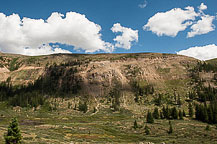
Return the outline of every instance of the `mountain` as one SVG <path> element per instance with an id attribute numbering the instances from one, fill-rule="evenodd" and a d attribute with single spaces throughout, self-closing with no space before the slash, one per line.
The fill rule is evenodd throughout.
<path id="1" fill-rule="evenodd" d="M 154 85 L 160 91 L 164 92 L 166 88 L 170 93 L 171 90 L 179 88 L 181 93 L 186 92 L 186 87 L 190 81 L 189 74 L 188 70 L 197 64 L 198 60 L 191 58 L 183 56 L 171 54 L 143 53 L 139 53 L 135 54 L 98 54 L 94 55 L 76 54 L 57 54 L 45 56 L 34 56 L 36 57 L 28 56 L 17 55 L 7 54 L 0 54 L 0 61 L 1 65 L 0 74 L 0 81 L 6 81 L 8 77 L 11 77 L 12 84 L 15 85 L 26 84 L 30 82 L 33 82 L 41 76 L 46 75 L 45 70 L 46 66 L 49 66 L 55 63 L 55 64 L 59 65 L 63 64 L 67 64 L 66 69 L 72 67 L 76 67 L 78 70 L 78 74 L 81 78 L 82 84 L 89 93 L 93 93 L 93 95 L 99 95 L 101 92 L 98 90 L 103 89 L 106 85 L 111 85 L 111 80 L 115 77 L 124 85 L 128 86 L 133 79 L 143 80 L 145 83 Z"/>
<path id="2" fill-rule="evenodd" d="M 213 125 L 208 126 L 213 130 L 203 132 L 208 123 L 213 124 L 217 123 L 217 104 L 216 99 L 217 89 L 217 67 L 216 65 L 217 59 L 206 61 L 200 61 L 196 59 L 184 56 L 173 54 L 149 53 L 119 54 L 57 54 L 41 56 L 26 56 L 0 53 L 0 120 L 0 134 L 6 129 L 5 124 L 12 115 L 18 117 L 20 121 L 26 143 L 37 142 L 43 143 L 78 142 L 105 143 L 105 142 L 128 143 L 144 142 L 189 143 L 197 143 L 202 141 L 206 143 L 214 143 L 217 138 L 215 134 L 217 131 Z M 154 124 L 148 123 L 146 116 L 151 112 L 155 112 L 154 117 Z M 183 110 L 186 114 L 183 119 L 181 117 Z M 170 125 L 170 132 L 167 131 Z"/>

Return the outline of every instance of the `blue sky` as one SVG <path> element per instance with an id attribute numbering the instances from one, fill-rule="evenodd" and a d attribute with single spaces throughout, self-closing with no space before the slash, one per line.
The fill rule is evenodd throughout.
<path id="1" fill-rule="evenodd" d="M 45 0 L 41 1 L 25 0 L 18 1 L 16 0 L 10 0 L 8 1 L 2 1 L 0 7 L 0 13 L 2 13 L 6 16 L 12 15 L 13 13 L 19 15 L 20 19 L 24 17 L 35 19 L 41 19 L 45 20 L 50 17 L 53 12 L 57 12 L 63 14 L 64 19 L 67 12 L 75 12 L 82 15 L 85 15 L 88 20 L 102 27 L 98 33 L 101 35 L 100 39 L 104 42 L 108 42 L 114 46 L 110 52 L 115 53 L 153 52 L 166 53 L 174 53 L 191 48 L 198 47 L 202 49 L 198 55 L 203 55 L 203 50 L 205 46 L 211 45 L 213 50 L 217 50 L 217 32 L 215 27 L 213 30 L 187 38 L 187 33 L 191 31 L 192 24 L 186 27 L 185 30 L 178 31 L 177 35 L 159 34 L 150 30 L 152 26 L 144 30 L 143 26 L 148 24 L 149 19 L 158 13 L 165 13 L 175 8 L 179 8 L 185 11 L 185 7 L 189 6 L 193 7 L 195 13 L 199 13 L 199 7 L 203 2 L 208 8 L 203 10 L 203 14 L 206 15 L 213 16 L 212 25 L 213 26 L 217 26 L 217 22 L 216 18 L 217 12 L 217 1 L 213 0 L 145 0 L 147 1 L 141 0 Z M 126 29 L 129 29 L 138 33 L 138 41 L 135 35 L 131 40 L 127 40 L 130 42 L 130 48 L 126 48 L 118 47 L 113 39 L 117 36 L 121 36 Z M 74 53 L 90 53 L 109 52 L 104 49 L 98 49 L 96 48 L 90 52 L 86 49 L 80 48 L 76 51 L 72 42 L 59 42 L 63 44 L 59 44 L 58 42 L 54 44 L 62 49 L 66 49 Z M 12 50 L 16 46 L 11 46 L 0 41 L 0 51 L 5 52 L 26 54 L 18 50 Z M 114 32 L 110 29 L 119 22 L 122 31 Z M 195 56 L 188 52 L 180 53 L 203 59 L 208 59 L 217 57 L 217 55 L 212 55 L 208 58 Z M 195 19 L 187 19 L 195 23 L 202 18 L 200 16 L 195 16 Z M 145 3 L 147 4 L 143 9 L 138 6 Z M 1 37 L 7 37 L 10 33 L 6 33 Z M 0 34 L 3 29 L 4 27 L 0 27 Z M 34 55 L 34 51 L 29 55 Z M 3 20 L 0 19 L 0 25 Z M 26 47 L 31 48 L 28 44 Z M 70 39 L 69 34 L 67 38 Z M 85 41 L 81 42 L 85 44 Z M 210 53 L 216 53 L 215 51 Z M 88 41 L 87 43 L 91 45 Z M 80 45 L 76 46 L 80 47 Z"/>

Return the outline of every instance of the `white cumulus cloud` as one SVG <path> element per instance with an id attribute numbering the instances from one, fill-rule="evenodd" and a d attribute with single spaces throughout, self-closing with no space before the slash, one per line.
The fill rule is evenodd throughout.
<path id="1" fill-rule="evenodd" d="M 169 11 L 165 12 L 161 12 L 157 13 L 148 20 L 148 23 L 142 28 L 145 30 L 151 31 L 159 36 L 161 36 L 163 35 L 175 37 L 178 33 L 179 32 L 185 30 L 187 27 L 188 26 L 192 24 L 192 20 L 195 20 L 195 17 L 199 15 L 195 12 L 193 7 L 187 7 L 183 10 L 179 8 L 175 8 Z"/>
<path id="2" fill-rule="evenodd" d="M 215 58 L 217 58 L 217 46 L 214 44 L 209 44 L 211 45 L 201 46 L 191 47 L 186 50 L 184 50 L 177 52 L 177 54 L 182 55 L 188 56 L 196 58 L 200 60 L 207 60 Z"/>
<path id="3" fill-rule="evenodd" d="M 191 30 L 192 31 L 188 32 L 187 37 L 193 37 L 197 35 L 205 34 L 215 30 L 215 24 L 214 26 L 213 22 L 215 18 L 215 16 L 205 15 L 203 11 L 204 10 L 208 9 L 207 8 L 207 7 L 204 3 L 200 3 L 202 4 L 198 7 L 199 11 L 200 20 L 199 20 L 191 26 Z"/>
<path id="4" fill-rule="evenodd" d="M 132 45 L 132 43 L 133 41 L 138 42 L 138 30 L 132 30 L 131 28 L 127 28 L 120 25 L 120 23 L 115 23 L 117 24 L 114 24 L 112 28 L 111 27 L 112 32 L 116 33 L 120 33 L 119 32 L 123 34 L 116 36 L 117 37 L 112 40 L 116 41 L 115 47 L 123 48 L 126 49 L 130 49 Z"/>
<path id="5" fill-rule="evenodd" d="M 26 18 L 21 19 L 18 14 L 13 14 L 7 17 L 4 13 L 0 13 L 0 51 L 5 52 L 11 53 L 15 53 L 29 55 L 36 55 L 56 53 L 70 53 L 70 51 L 62 49 L 58 47 L 53 47 L 48 44 L 52 43 L 56 43 L 74 46 L 75 49 L 81 49 L 87 52 L 93 52 L 101 50 L 107 52 L 113 51 L 114 47 L 111 43 L 106 42 L 102 40 L 100 31 L 101 31 L 100 25 L 94 23 L 87 19 L 85 16 L 75 12 L 69 12 L 65 15 L 55 12 L 46 20 Z"/>
<path id="6" fill-rule="evenodd" d="M 204 16 L 201 16 L 201 20 L 199 20 L 194 24 L 191 26 L 191 30 L 192 31 L 188 32 L 187 37 L 194 37 L 195 35 L 199 35 L 208 33 L 215 30 L 215 25 L 213 23 L 214 18 L 215 20 L 215 16 L 206 15 L 202 15 Z"/>
<path id="7" fill-rule="evenodd" d="M 201 4 L 198 8 L 199 12 L 195 12 L 194 8 L 192 7 L 186 7 L 184 10 L 179 8 L 175 8 L 166 12 L 161 12 L 157 13 L 148 20 L 148 23 L 142 28 L 145 30 L 151 31 L 159 36 L 165 35 L 168 36 L 174 37 L 179 33 L 177 32 L 184 31 L 189 25 L 191 30 L 192 31 L 188 32 L 187 37 L 193 37 L 197 35 L 205 34 L 215 30 L 215 27 L 213 23 L 215 16 L 212 16 L 204 14 L 203 10 L 207 10 L 207 6 L 203 3 L 201 3 Z M 196 19 L 200 18 L 199 19 L 199 20 Z"/>
<path id="8" fill-rule="evenodd" d="M 58 47 L 54 47 L 47 44 L 48 45 L 43 45 L 37 48 L 25 48 L 22 53 L 24 55 L 32 55 L 30 56 L 39 55 L 46 55 L 58 53 L 72 53 L 69 51 Z"/>

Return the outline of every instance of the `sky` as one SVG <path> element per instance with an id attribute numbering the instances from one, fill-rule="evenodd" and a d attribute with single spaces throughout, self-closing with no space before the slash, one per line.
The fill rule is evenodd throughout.
<path id="1" fill-rule="evenodd" d="M 217 0 L 45 0 L 41 1 L 33 0 L 11 0 L 1 1 L 0 7 L 0 51 L 4 53 L 13 53 L 27 55 L 44 55 L 56 53 L 86 53 L 90 54 L 101 53 L 136 53 L 141 52 L 170 53 L 184 55 L 193 57 L 202 60 L 217 58 L 217 33 L 216 29 L 217 23 Z"/>

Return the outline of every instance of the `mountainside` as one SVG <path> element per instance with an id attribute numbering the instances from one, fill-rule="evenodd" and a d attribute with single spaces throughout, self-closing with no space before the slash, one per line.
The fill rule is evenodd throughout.
<path id="1" fill-rule="evenodd" d="M 58 54 L 43 56 L 27 56 L 7 54 L 0 54 L 0 135 L 6 130 L 6 126 L 8 119 L 15 116 L 19 118 L 24 137 L 25 143 L 59 143 L 80 142 L 103 143 L 107 142 L 126 143 L 149 142 L 159 143 L 163 142 L 168 143 L 213 143 L 217 142 L 217 130 L 214 125 L 217 121 L 217 70 L 216 59 L 210 60 L 205 62 L 184 56 L 172 54 L 148 53 L 124 54 L 97 54 L 93 55 L 83 54 Z"/>
<path id="2" fill-rule="evenodd" d="M 76 67 L 78 70 L 78 74 L 81 78 L 82 85 L 89 94 L 98 95 L 102 92 L 98 91 L 110 85 L 111 85 L 111 81 L 114 77 L 118 79 L 121 83 L 127 87 L 133 79 L 142 80 L 147 84 L 151 84 L 155 86 L 158 90 L 163 92 L 166 88 L 169 91 L 176 89 L 181 86 L 180 93 L 186 92 L 186 87 L 190 82 L 188 70 L 197 64 L 198 60 L 188 57 L 170 54 L 139 53 L 141 54 L 102 54 L 90 55 L 74 54 L 68 55 L 60 54 L 45 56 L 39 56 L 33 57 L 17 55 L 0 54 L 0 61 L 1 65 L 0 72 L 0 81 L 6 81 L 8 77 L 10 77 L 13 85 L 27 84 L 29 82 L 33 82 L 37 79 L 42 75 L 46 75 L 45 68 L 53 64 L 61 65 L 65 65 L 65 68 Z"/>

